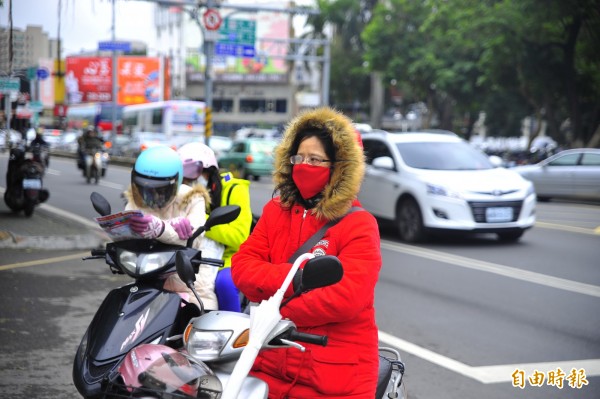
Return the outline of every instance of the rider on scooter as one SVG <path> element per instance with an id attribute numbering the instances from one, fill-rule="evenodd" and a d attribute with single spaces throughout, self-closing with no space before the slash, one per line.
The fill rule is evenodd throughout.
<path id="1" fill-rule="evenodd" d="M 183 165 L 176 151 L 166 146 L 156 146 L 143 151 L 137 158 L 131 173 L 131 186 L 124 194 L 127 201 L 125 210 L 140 209 L 145 216 L 133 218 L 131 228 L 143 238 L 154 238 L 164 243 L 184 246 L 195 230 L 204 225 L 206 218 L 206 205 L 210 200 L 206 188 L 200 185 L 192 187 L 182 184 L 183 176 Z M 217 267 L 200 265 L 195 287 L 203 302 L 205 309 L 218 309 L 218 302 L 214 290 Z M 198 304 L 194 296 L 175 273 L 166 280 L 164 287 L 171 291 L 189 293 L 189 301 Z M 222 245 L 219 253 L 209 255 L 209 250 L 205 249 L 212 240 L 202 237 L 194 241 L 193 247 L 202 249 L 204 257 L 222 258 Z M 218 252 L 220 248 L 212 248 Z"/>
<path id="2" fill-rule="evenodd" d="M 270 398 L 374 398 L 378 379 L 378 331 L 375 321 L 374 292 L 382 262 L 380 251 L 380 238 L 377 222 L 371 214 L 360 208 L 348 214 L 352 207 L 361 207 L 357 198 L 365 168 L 364 156 L 358 134 L 348 117 L 327 107 L 303 112 L 290 122 L 276 151 L 274 178 L 275 190 L 279 195 L 268 202 L 253 232 L 232 259 L 232 275 L 234 282 L 251 302 L 260 302 L 269 298 L 279 289 L 292 266 L 289 259 L 305 242 L 329 222 L 341 218 L 338 223 L 328 228 L 318 243 L 307 250 L 316 256 L 335 255 L 343 265 L 343 277 L 340 282 L 324 288 L 310 291 L 292 300 L 281 308 L 281 315 L 295 323 L 299 331 L 328 337 L 327 347 L 307 343 L 305 353 L 294 348 L 262 351 L 258 355 L 250 374 L 268 382 Z M 301 275 L 300 269 L 283 297 L 288 299 L 298 286 Z"/>
<path id="3" fill-rule="evenodd" d="M 207 213 L 221 206 L 232 205 L 239 205 L 241 209 L 239 216 L 233 221 L 227 224 L 216 226 L 205 233 L 206 237 L 210 238 L 224 246 L 224 265 L 219 271 L 216 278 L 215 288 L 219 303 L 219 309 L 224 310 L 240 312 L 241 307 L 239 291 L 232 281 L 231 274 L 231 257 L 248 237 L 252 221 L 252 213 L 250 203 L 249 180 L 236 178 L 229 172 L 219 173 L 219 168 L 214 151 L 205 144 L 198 142 L 192 142 L 184 145 L 177 150 L 183 162 L 184 172 L 184 183 L 191 186 L 200 185 L 206 187 L 211 198 L 210 206 L 207 210 Z"/>

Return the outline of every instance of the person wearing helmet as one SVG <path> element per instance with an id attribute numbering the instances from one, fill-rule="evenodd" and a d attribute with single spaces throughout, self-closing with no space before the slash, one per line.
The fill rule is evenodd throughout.
<path id="1" fill-rule="evenodd" d="M 361 208 L 357 197 L 365 171 L 365 161 L 358 135 L 349 118 L 327 106 L 302 112 L 289 123 L 275 153 L 273 181 L 278 194 L 266 204 L 253 232 L 232 259 L 232 278 L 242 293 L 252 302 L 260 302 L 269 298 L 279 289 L 290 271 L 292 255 L 311 237 L 332 221 L 339 221 L 327 229 L 316 244 L 305 251 L 317 256 L 335 255 L 343 266 L 343 278 L 336 284 L 304 293 L 281 308 L 282 318 L 293 321 L 300 332 L 328 336 L 327 346 L 303 343 L 307 351 L 301 352 L 294 348 L 260 352 L 250 373 L 269 384 L 269 398 L 375 398 L 378 375 L 378 329 L 375 321 L 374 294 L 381 266 L 380 239 L 377 221 L 370 213 Z M 300 269 L 283 297 L 288 299 L 297 288 L 302 274 Z"/>
<path id="2" fill-rule="evenodd" d="M 143 151 L 137 158 L 131 173 L 131 185 L 124 195 L 127 202 L 125 210 L 142 210 L 143 216 L 131 218 L 131 229 L 142 238 L 156 239 L 164 243 L 185 246 L 188 238 L 206 221 L 206 208 L 209 198 L 207 190 L 203 186 L 191 187 L 183 184 L 183 165 L 176 151 L 166 146 L 156 146 Z M 214 287 L 216 268 L 208 265 L 200 265 L 195 287 L 202 300 L 205 309 L 219 309 Z M 199 305 L 195 297 L 175 273 L 165 281 L 164 288 L 169 290 L 188 294 L 188 301 Z M 193 247 L 201 249 L 204 238 L 194 240 Z"/>
<path id="3" fill-rule="evenodd" d="M 184 174 L 184 184 L 193 185 L 198 184 L 207 188 L 211 198 L 210 205 L 207 209 L 207 213 L 220 206 L 231 205 L 239 205 L 241 209 L 239 216 L 233 221 L 228 224 L 216 226 L 204 234 L 209 238 L 225 246 L 223 257 L 224 265 L 219 271 L 216 278 L 215 287 L 220 309 L 241 312 L 239 291 L 231 279 L 231 258 L 241 245 L 248 237 L 252 220 L 252 213 L 250 203 L 249 180 L 234 178 L 232 174 L 228 172 L 220 174 L 218 164 L 213 150 L 203 143 L 194 142 L 186 144 L 179 148 L 178 152 L 183 162 Z"/>

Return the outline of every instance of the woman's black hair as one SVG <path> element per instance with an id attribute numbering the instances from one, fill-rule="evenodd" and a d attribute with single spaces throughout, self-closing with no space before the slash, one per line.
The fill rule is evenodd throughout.
<path id="1" fill-rule="evenodd" d="M 290 157 L 296 155 L 302 141 L 312 137 L 316 137 L 324 147 L 327 158 L 331 161 L 332 169 L 336 159 L 335 155 L 336 151 L 331 134 L 326 131 L 311 128 L 299 132 L 294 139 L 290 147 L 289 152 L 286 157 Z M 283 181 L 275 187 L 272 196 L 273 198 L 278 193 L 283 203 L 299 203 L 309 209 L 315 206 L 317 202 L 322 198 L 321 192 L 312 198 L 305 200 L 300 194 L 298 189 L 293 181 L 290 168 L 290 172 Z"/>
<path id="2" fill-rule="evenodd" d="M 207 180 L 208 181 L 207 188 L 209 192 L 211 201 L 210 207 L 211 211 L 217 208 L 221 205 L 221 198 L 222 188 L 221 177 L 219 171 L 216 167 L 212 166 L 204 170 L 209 172 L 209 176 Z"/>

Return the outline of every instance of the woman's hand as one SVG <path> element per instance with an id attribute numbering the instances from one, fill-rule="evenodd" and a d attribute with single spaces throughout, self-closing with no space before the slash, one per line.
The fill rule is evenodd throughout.
<path id="1" fill-rule="evenodd" d="M 139 235 L 144 238 L 150 239 L 159 237 L 163 233 L 164 229 L 164 222 L 159 218 L 155 216 L 151 215 L 146 215 L 142 216 L 133 216 L 130 220 L 132 230 Z"/>
<path id="2" fill-rule="evenodd" d="M 180 240 L 185 240 L 191 237 L 193 233 L 193 228 L 188 218 L 182 217 L 179 217 L 168 220 L 168 222 L 173 228 L 177 233 Z"/>

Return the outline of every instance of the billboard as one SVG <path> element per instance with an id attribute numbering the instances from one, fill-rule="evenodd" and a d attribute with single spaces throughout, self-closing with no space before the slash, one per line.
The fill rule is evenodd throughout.
<path id="1" fill-rule="evenodd" d="M 215 81 L 230 82 L 249 82 L 288 83 L 288 68 L 284 58 L 287 53 L 288 45 L 285 41 L 289 38 L 290 20 L 289 15 L 284 13 L 259 12 L 254 14 L 242 13 L 236 13 L 235 19 L 225 19 L 218 32 L 219 37 L 215 43 L 216 54 L 213 58 L 213 72 Z M 192 82 L 203 81 L 206 62 L 204 54 L 197 52 L 187 52 L 186 59 L 186 76 L 188 81 Z M 254 42 L 252 51 L 246 47 L 251 46 L 250 42 Z M 238 52 L 238 56 L 230 55 Z M 239 51 L 240 47 L 245 51 Z"/>
<path id="2" fill-rule="evenodd" d="M 112 101 L 112 59 L 109 57 L 67 57 L 66 62 L 65 85 L 67 100 L 68 104 L 76 104 L 90 102 L 105 102 Z"/>
<path id="3" fill-rule="evenodd" d="M 138 104 L 168 99 L 168 92 L 170 88 L 165 81 L 163 63 L 159 57 L 126 56 L 117 58 L 117 104 L 122 105 Z M 68 105 L 93 102 L 112 102 L 112 57 L 66 57 L 65 82 L 66 98 Z"/>
<path id="4" fill-rule="evenodd" d="M 122 105 L 128 105 L 159 101 L 164 100 L 164 85 L 161 62 L 159 58 L 147 57 L 119 57 L 118 62 L 118 85 L 120 89 L 118 93 L 118 103 Z"/>

